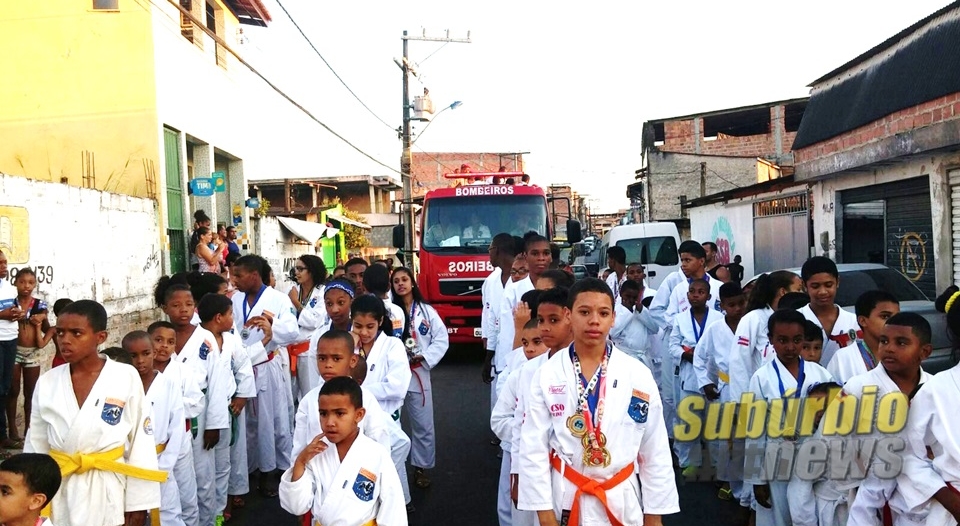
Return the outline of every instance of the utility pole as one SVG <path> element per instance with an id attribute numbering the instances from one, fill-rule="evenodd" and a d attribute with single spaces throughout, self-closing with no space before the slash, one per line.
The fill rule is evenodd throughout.
<path id="1" fill-rule="evenodd" d="M 408 258 L 407 264 L 412 270 L 415 247 L 415 223 L 412 190 L 412 177 L 411 126 L 409 88 L 409 76 L 412 70 L 408 58 L 408 42 L 412 40 L 451 43 L 471 43 L 469 31 L 465 39 L 450 38 L 450 33 L 448 29 L 445 37 L 428 37 L 425 30 L 422 36 L 409 36 L 408 31 L 404 30 L 402 38 L 403 57 L 400 65 L 402 72 L 403 98 L 402 102 L 403 110 L 403 120 L 401 137 L 403 146 L 401 158 L 401 174 L 403 186 L 403 200 L 402 204 L 405 208 L 406 237 L 405 252 Z"/>

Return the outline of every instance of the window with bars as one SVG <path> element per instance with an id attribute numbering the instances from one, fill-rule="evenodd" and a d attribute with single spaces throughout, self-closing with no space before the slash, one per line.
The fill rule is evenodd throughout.
<path id="1" fill-rule="evenodd" d="M 786 196 L 754 203 L 754 217 L 767 217 L 781 215 L 789 215 L 802 213 L 808 211 L 807 194 L 796 194 L 798 195 Z"/>

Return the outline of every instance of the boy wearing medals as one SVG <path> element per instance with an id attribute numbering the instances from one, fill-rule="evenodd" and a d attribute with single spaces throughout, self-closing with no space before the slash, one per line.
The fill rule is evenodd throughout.
<path id="1" fill-rule="evenodd" d="M 541 526 L 557 526 L 563 524 L 659 525 L 661 514 L 679 512 L 678 497 L 660 399 L 651 373 L 646 366 L 613 347 L 606 339 L 614 321 L 614 299 L 610 288 L 600 280 L 589 278 L 575 282 L 569 294 L 574 343 L 551 357 L 534 375 L 521 431 L 518 509 L 537 511 Z M 640 498 L 641 484 L 643 488 L 643 503 Z"/>

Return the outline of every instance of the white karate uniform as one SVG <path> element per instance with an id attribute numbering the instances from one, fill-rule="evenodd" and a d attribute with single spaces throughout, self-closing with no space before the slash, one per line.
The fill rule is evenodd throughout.
<path id="1" fill-rule="evenodd" d="M 157 454 L 159 470 L 168 472 L 168 479 L 161 484 L 161 504 L 159 512 L 161 526 L 184 526 L 179 491 L 173 471 L 186 435 L 181 387 L 168 376 L 158 372 L 145 395 L 145 399 L 151 406 L 154 437 L 158 450 L 162 444 L 163 450 Z"/>
<path id="2" fill-rule="evenodd" d="M 378 526 L 407 525 L 407 515 L 401 492 L 400 482 L 387 449 L 360 432 L 341 463 L 336 445 L 327 443 L 328 448 L 310 460 L 302 477 L 296 481 L 292 481 L 292 468 L 284 472 L 279 489 L 280 503 L 284 510 L 296 515 L 303 515 L 310 511 L 316 524 L 327 526 L 351 526 L 364 525 L 374 520 Z"/>
<path id="3" fill-rule="evenodd" d="M 756 400 L 772 400 L 789 397 L 806 398 L 806 389 L 815 384 L 834 380 L 826 369 L 814 362 L 801 361 L 804 375 L 803 386 L 798 386 L 798 381 L 775 355 L 774 358 L 760 367 L 750 380 L 749 391 L 754 394 Z M 770 480 L 770 476 L 752 464 L 758 460 L 749 454 L 745 460 L 744 481 L 752 490 L 752 485 L 768 484 L 770 489 L 771 508 L 766 508 L 756 503 L 756 526 L 790 526 L 790 512 L 787 494 L 788 481 Z M 768 437 L 764 432 L 758 439 L 747 438 L 748 451 L 763 451 L 767 448 L 778 447 L 784 439 Z M 767 413 L 764 417 L 764 422 L 770 422 L 772 409 L 769 405 Z M 791 391 L 798 391 L 796 395 L 791 395 Z"/>
<path id="4" fill-rule="evenodd" d="M 678 270 L 669 274 L 661 284 L 649 306 L 649 310 L 655 321 L 656 325 L 660 328 L 658 334 L 652 338 L 650 349 L 655 367 L 652 371 L 654 372 L 662 402 L 665 421 L 670 422 L 674 420 L 676 413 L 675 409 L 676 403 L 674 395 L 675 371 L 668 354 L 669 334 L 672 329 L 675 314 L 667 312 L 669 308 L 670 297 L 675 287 L 686 279 L 682 271 Z M 667 429 L 668 437 L 673 439 L 673 429 L 668 424 Z"/>
<path id="5" fill-rule="evenodd" d="M 238 416 L 231 415 L 231 428 L 229 440 L 220 440 L 216 447 L 217 485 L 218 499 L 226 503 L 226 495 L 243 495 L 249 492 L 249 478 L 246 446 L 246 422 L 245 415 L 247 411 L 246 405 Z M 222 333 L 223 346 L 220 359 L 229 360 L 236 389 L 231 398 L 244 398 L 248 400 L 256 397 L 257 392 L 252 365 L 240 337 L 232 332 Z"/>
<path id="6" fill-rule="evenodd" d="M 615 303 L 620 303 L 620 286 L 627 280 L 625 269 L 622 276 L 618 276 L 615 271 L 611 271 L 606 280 L 606 283 L 614 295 Z"/>
<path id="7" fill-rule="evenodd" d="M 669 303 L 667 310 L 667 316 L 672 318 L 679 314 L 687 311 L 690 307 L 688 299 L 689 285 L 691 281 L 688 277 L 676 285 L 671 292 Z M 709 291 L 710 295 L 705 305 L 710 309 L 720 312 L 720 307 L 719 290 L 723 283 L 717 279 L 712 278 L 705 274 L 703 279 L 709 283 L 710 290 Z"/>
<path id="8" fill-rule="evenodd" d="M 495 363 L 497 374 L 505 369 L 507 359 L 511 351 L 515 348 L 514 343 L 515 336 L 514 309 L 520 302 L 521 297 L 527 292 L 536 289 L 529 276 L 517 282 L 509 281 L 504 290 L 499 310 L 498 340 L 495 358 Z"/>
<path id="9" fill-rule="evenodd" d="M 681 396 L 678 402 L 682 403 L 685 398 L 692 397 L 703 398 L 696 372 L 693 363 L 682 360 L 684 347 L 695 348 L 694 357 L 699 351 L 698 342 L 707 328 L 719 322 L 723 322 L 724 316 L 717 311 L 707 308 L 702 332 L 698 336 L 699 327 L 695 327 L 693 318 L 689 309 L 683 314 L 676 316 L 670 338 L 670 354 L 674 363 L 678 364 L 679 372 L 677 376 L 679 392 Z M 702 446 L 701 439 L 690 441 L 674 440 L 674 449 L 681 467 L 696 466 L 702 466 Z M 698 415 L 702 421 L 705 412 L 701 410 L 692 412 Z M 665 422 L 669 426 L 673 426 L 677 422 Z"/>
<path id="10" fill-rule="evenodd" d="M 862 337 L 862 332 L 857 321 L 856 315 L 841 308 L 835 305 L 839 313 L 831 334 L 824 333 L 823 347 L 820 364 L 829 364 L 835 353 L 841 348 L 855 342 L 855 340 Z M 821 323 L 808 304 L 797 311 L 803 314 L 805 318 L 813 322 L 822 328 Z"/>
<path id="11" fill-rule="evenodd" d="M 956 418 L 957 408 L 957 387 L 960 383 L 960 364 L 947 370 L 930 377 L 912 399 L 906 428 L 907 448 L 903 455 L 904 462 L 903 471 L 898 478 L 898 488 L 903 494 L 906 504 L 911 507 L 929 505 L 928 525 L 956 525 L 957 521 L 952 516 L 932 495 L 949 484 L 960 490 L 960 419 Z M 931 449 L 934 455 L 933 461 L 927 458 L 927 446 Z"/>
<path id="12" fill-rule="evenodd" d="M 504 374 L 498 376 L 495 382 L 497 388 L 496 390 L 498 398 L 504 388 L 509 377 L 510 373 L 520 368 L 527 360 L 522 346 L 511 351 L 507 358 L 505 367 L 503 371 Z M 505 450 L 509 450 L 507 447 Z"/>
<path id="13" fill-rule="evenodd" d="M 439 364 L 449 347 L 449 339 L 447 330 L 436 310 L 432 306 L 425 304 L 415 304 L 414 315 L 410 328 L 410 336 L 416 343 L 415 353 L 422 356 L 424 360 L 421 364 L 411 370 L 411 377 L 404 405 L 410 422 L 411 456 L 410 461 L 412 466 L 427 469 L 435 467 L 436 441 L 431 376 L 431 370 Z"/>
<path id="14" fill-rule="evenodd" d="M 74 392 L 69 365 L 54 368 L 39 377 L 34 393 L 30 428 L 25 438 L 24 452 L 43 453 L 58 451 L 68 454 L 98 454 L 122 448 L 125 453 L 115 461 L 157 471 L 158 465 L 149 406 L 146 402 L 140 377 L 133 367 L 107 359 L 88 396 L 80 406 Z M 157 509 L 161 503 L 160 484 L 96 469 L 91 469 L 83 473 L 75 473 L 65 478 L 51 502 L 51 519 L 61 526 L 116 526 L 124 523 L 124 512 Z"/>
<path id="15" fill-rule="evenodd" d="M 324 382 L 321 377 L 321 383 L 304 396 L 297 410 L 291 458 L 295 459 L 307 444 L 323 431 L 319 416 L 319 394 Z M 362 396 L 362 403 L 366 413 L 359 426 L 364 435 L 379 443 L 389 450 L 391 446 L 391 434 L 390 430 L 392 419 L 389 414 L 385 413 L 373 393 L 366 386 L 361 386 Z"/>
<path id="16" fill-rule="evenodd" d="M 837 481 L 826 476 L 821 477 L 816 481 L 805 480 L 797 476 L 795 469 L 787 486 L 788 504 L 793 526 L 842 526 L 848 524 L 849 507 L 848 498 L 849 492 L 840 488 Z M 822 425 L 808 440 L 823 440 Z M 825 461 L 829 464 L 831 460 L 829 458 Z"/>
<path id="17" fill-rule="evenodd" d="M 181 446 L 172 473 L 177 485 L 181 510 L 181 517 L 186 526 L 199 526 L 199 509 L 197 499 L 197 478 L 193 460 L 192 433 L 185 431 L 181 438 Z M 196 375 L 184 370 L 184 366 L 174 353 L 169 361 L 162 374 L 168 377 L 175 385 L 179 385 L 182 394 L 184 425 L 188 421 L 195 419 L 206 409 L 206 396 L 200 389 Z"/>
<path id="18" fill-rule="evenodd" d="M 324 301 L 325 285 L 314 287 L 297 317 L 299 329 L 297 338 L 295 342 L 309 342 L 314 334 L 329 322 Z M 296 356 L 296 373 L 294 391 L 294 397 L 297 401 L 307 392 L 317 385 L 320 377 L 317 365 L 315 347 L 309 347 L 308 350 Z M 299 285 L 295 285 L 295 289 L 299 291 Z"/>
<path id="19" fill-rule="evenodd" d="M 391 335 L 395 337 L 400 338 L 402 335 L 405 322 L 405 315 L 403 309 L 392 302 L 392 300 L 388 298 L 383 298 L 384 303 L 388 317 L 391 321 L 393 331 Z"/>
<path id="20" fill-rule="evenodd" d="M 838 350 L 827 364 L 826 368 L 841 385 L 845 384 L 849 380 L 854 377 L 868 372 L 868 367 L 862 355 L 858 343 L 855 342 Z"/>
<path id="21" fill-rule="evenodd" d="M 288 296 L 270 287 L 265 287 L 251 308 L 246 302 L 246 295 L 238 290 L 232 297 L 236 333 L 240 335 L 254 370 L 257 397 L 248 404 L 246 434 L 249 472 L 259 471 L 266 473 L 279 469 L 284 470 L 290 466 L 290 455 L 292 436 L 292 422 L 290 402 L 290 377 L 281 360 L 275 359 L 281 346 L 294 342 L 300 333 L 293 305 Z M 244 326 L 247 320 L 268 313 L 272 319 L 272 338 L 266 347 L 262 344 L 263 332 L 258 328 L 250 329 L 247 338 L 242 338 Z"/>
<path id="22" fill-rule="evenodd" d="M 500 475 L 498 480 L 497 509 L 498 516 L 501 526 L 514 526 L 512 518 L 514 508 L 510 492 L 510 473 L 512 450 L 518 446 L 512 442 L 512 436 L 507 436 L 506 440 L 498 434 L 496 429 L 491 426 L 495 434 L 500 439 L 501 457 L 501 466 Z M 511 400 L 516 403 L 516 385 L 511 392 L 507 385 L 514 372 L 518 371 L 527 360 L 521 346 L 511 351 L 507 359 L 507 364 L 495 380 L 497 397 L 496 402 L 491 411 L 491 424 L 499 406 L 501 412 L 507 411 L 505 404 L 512 405 Z M 504 418 L 502 413 L 499 418 Z"/>
<path id="23" fill-rule="evenodd" d="M 635 308 L 629 309 L 618 301 L 615 306 L 615 321 L 610 333 L 610 338 L 617 347 L 629 355 L 641 361 L 653 370 L 653 359 L 647 356 L 651 346 L 650 341 L 659 329 L 653 316 L 646 306 L 639 311 Z"/>
<path id="24" fill-rule="evenodd" d="M 526 416 L 521 429 L 520 464 L 519 508 L 525 510 L 554 510 L 558 518 L 563 510 L 571 509 L 576 487 L 550 466 L 551 449 L 567 467 L 596 481 L 605 481 L 627 468 L 639 476 L 630 476 L 617 487 L 606 490 L 607 503 L 612 513 L 622 524 L 643 524 L 643 513 L 659 515 L 679 512 L 678 496 L 660 400 L 652 374 L 643 364 L 614 348 L 607 369 L 605 407 L 601 430 L 606 437 L 611 459 L 609 467 L 589 467 L 584 465 L 582 440 L 570 433 L 566 420 L 576 412 L 579 379 L 574 370 L 569 350 L 560 350 L 535 372 L 530 390 Z M 598 499 L 585 495 L 580 498 L 581 524 L 604 524 L 608 522 L 606 511 Z"/>
<path id="25" fill-rule="evenodd" d="M 923 519 L 929 511 L 926 505 L 907 505 L 903 492 L 899 491 L 897 479 L 880 479 L 874 472 L 873 467 L 882 461 L 874 457 L 873 464 L 866 466 L 866 476 L 862 479 L 842 480 L 840 487 L 844 490 L 856 488 L 856 495 L 850 504 L 850 513 L 851 524 L 866 524 L 871 522 L 881 510 L 885 503 L 889 504 L 894 524 L 913 523 Z M 861 400 L 865 386 L 873 386 L 877 387 L 876 398 L 878 404 L 882 397 L 890 393 L 900 392 L 899 388 L 889 376 L 881 364 L 873 369 L 851 378 L 843 385 L 843 393 Z M 860 441 L 869 438 L 882 439 L 886 437 L 897 436 L 908 439 L 908 428 L 896 434 L 885 434 L 876 430 L 876 422 L 881 419 L 887 420 L 889 415 L 880 413 L 878 407 L 874 412 L 871 426 L 872 432 L 868 434 L 852 434 L 847 436 L 847 447 L 860 450 Z M 921 369 L 920 374 L 920 384 L 926 384 L 933 377 Z M 909 446 L 903 453 L 904 457 L 911 455 Z M 907 417 L 917 410 L 912 406 Z"/>
<path id="26" fill-rule="evenodd" d="M 751 378 L 761 366 L 769 362 L 775 354 L 769 343 L 768 325 L 769 317 L 774 313 L 773 309 L 769 306 L 746 313 L 741 319 L 735 332 L 735 337 L 730 349 L 728 357 L 729 368 L 727 372 L 729 377 L 729 400 L 739 402 L 743 393 L 748 391 Z"/>
<path id="27" fill-rule="evenodd" d="M 216 451 L 204 449 L 204 434 L 205 430 L 220 430 L 220 440 L 229 442 L 230 424 L 229 404 L 230 398 L 236 387 L 229 361 L 222 358 L 217 342 L 213 334 L 202 327 L 196 327 L 193 333 L 181 349 L 176 358 L 184 367 L 185 374 L 193 374 L 205 395 L 206 406 L 197 419 L 197 434 L 192 438 L 193 456 L 197 485 L 197 500 L 199 511 L 199 521 L 201 525 L 213 523 L 217 515 L 223 512 L 217 500 L 216 467 Z"/>
<path id="28" fill-rule="evenodd" d="M 486 342 L 486 351 L 495 352 L 497 348 L 499 335 L 499 310 L 506 285 L 501 280 L 503 271 L 497 266 L 484 281 L 482 287 L 482 293 L 483 309 L 481 315 L 481 333 Z M 491 382 L 490 401 L 491 411 L 496 402 L 495 382 Z M 496 366 L 496 357 L 494 359 L 491 375 L 495 380 L 497 375 Z M 507 285 L 513 282 L 508 276 Z"/>

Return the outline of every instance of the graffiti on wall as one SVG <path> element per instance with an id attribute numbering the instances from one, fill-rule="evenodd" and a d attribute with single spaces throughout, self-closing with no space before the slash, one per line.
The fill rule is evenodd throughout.
<path id="1" fill-rule="evenodd" d="M 720 216 L 714 223 L 712 229 L 711 238 L 718 247 L 718 252 L 716 261 L 720 264 L 725 265 L 731 263 L 736 252 L 736 245 L 734 232 L 728 220 L 724 216 Z"/>
<path id="2" fill-rule="evenodd" d="M 909 279 L 914 282 L 919 281 L 924 275 L 927 265 L 927 254 L 925 237 L 927 233 L 909 232 L 902 234 L 893 234 L 900 241 L 898 253 L 899 257 L 900 272 Z"/>

